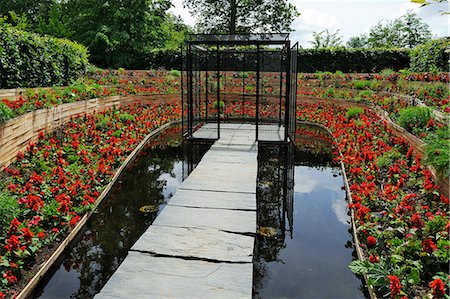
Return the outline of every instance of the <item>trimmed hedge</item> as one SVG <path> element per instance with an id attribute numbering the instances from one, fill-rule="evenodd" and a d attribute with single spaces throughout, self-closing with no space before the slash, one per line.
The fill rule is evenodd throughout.
<path id="1" fill-rule="evenodd" d="M 348 72 L 378 72 L 386 68 L 396 70 L 409 68 L 410 61 L 409 54 L 409 50 L 403 49 L 358 49 L 334 48 L 332 49 L 300 49 L 298 55 L 298 72 L 311 73 L 318 71 L 328 71 L 333 72 L 337 71 Z M 147 58 L 146 67 L 154 68 L 163 67 L 167 69 L 180 69 L 181 65 L 181 53 L 177 50 L 154 50 Z"/>
<path id="2" fill-rule="evenodd" d="M 408 68 L 410 63 L 409 50 L 403 49 L 369 49 L 328 48 L 324 49 L 300 49 L 298 56 L 298 72 L 312 73 L 318 71 L 328 71 L 330 72 L 341 71 L 346 73 L 351 72 L 365 73 L 363 72 L 379 72 L 384 69 L 391 69 L 396 70 Z"/>
<path id="3" fill-rule="evenodd" d="M 86 47 L 69 40 L 40 35 L 20 30 L 6 24 L 0 24 L 0 88 L 33 87 L 59 85 L 67 85 L 70 80 L 77 79 L 84 70 L 88 64 L 88 52 Z"/>

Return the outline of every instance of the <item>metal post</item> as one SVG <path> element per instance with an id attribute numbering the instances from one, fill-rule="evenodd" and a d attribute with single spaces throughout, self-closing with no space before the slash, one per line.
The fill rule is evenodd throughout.
<path id="1" fill-rule="evenodd" d="M 205 91 L 205 110 L 206 108 L 205 115 L 205 122 L 208 123 L 208 70 L 209 60 L 208 62 L 209 54 L 209 49 L 207 49 L 206 55 L 205 68 L 206 66 L 205 72 L 206 76 L 205 81 L 206 86 Z"/>
<path id="2" fill-rule="evenodd" d="M 188 117 L 189 137 L 192 138 L 193 136 L 193 68 L 192 53 L 192 49 L 191 44 L 189 41 L 188 48 L 188 82 L 189 86 L 188 91 Z"/>
<path id="3" fill-rule="evenodd" d="M 185 134 L 184 129 L 185 120 L 184 117 L 184 103 L 185 99 L 184 92 L 184 81 L 183 79 L 185 75 L 183 71 L 183 45 L 180 46 L 181 56 L 181 97 L 182 101 L 181 105 L 182 115 L 182 136 Z"/>
<path id="4" fill-rule="evenodd" d="M 258 42 L 257 45 L 257 55 L 256 74 L 256 141 L 259 141 L 259 99 L 260 93 L 259 94 L 260 75 L 260 46 Z"/>
<path id="5" fill-rule="evenodd" d="M 217 127 L 217 134 L 218 138 L 216 139 L 220 139 L 220 65 L 219 48 L 219 44 L 217 44 L 217 49 L 216 53 L 217 59 L 216 63 L 217 69 L 217 112 L 217 122 L 218 120 Z"/>
<path id="6" fill-rule="evenodd" d="M 280 52 L 280 75 L 279 92 L 279 127 L 281 127 L 282 113 L 282 93 L 283 79 L 283 75 L 282 66 L 283 58 L 282 49 Z"/>
<path id="7" fill-rule="evenodd" d="M 285 54 L 286 52 L 286 83 L 285 104 L 285 132 L 284 141 L 287 142 L 288 138 L 288 130 L 290 123 L 289 125 L 290 107 L 290 91 L 291 87 L 290 76 L 290 46 L 290 42 L 286 42 L 285 45 L 286 49 Z"/>

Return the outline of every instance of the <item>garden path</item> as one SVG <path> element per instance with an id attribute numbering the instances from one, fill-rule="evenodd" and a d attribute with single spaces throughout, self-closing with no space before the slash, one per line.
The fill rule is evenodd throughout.
<path id="1" fill-rule="evenodd" d="M 164 209 L 149 228 L 132 247 L 127 257 L 95 298 L 252 298 L 253 257 L 254 237 L 256 230 L 256 201 L 257 145 L 255 141 L 255 126 L 248 124 L 221 124 L 221 138 L 215 142 L 186 180 L 182 184 Z M 280 140 L 285 128 L 261 130 L 268 140 Z M 214 125 L 208 124 L 196 131 L 194 137 L 200 138 L 210 137 Z"/>

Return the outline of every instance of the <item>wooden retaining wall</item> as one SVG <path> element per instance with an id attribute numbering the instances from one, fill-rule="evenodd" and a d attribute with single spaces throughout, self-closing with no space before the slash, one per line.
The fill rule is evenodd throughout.
<path id="1" fill-rule="evenodd" d="M 0 168 L 9 164 L 15 157 L 18 151 L 23 151 L 29 143 L 37 140 L 38 133 L 42 131 L 47 132 L 53 130 L 66 122 L 73 116 L 86 113 L 91 113 L 95 111 L 103 111 L 116 106 L 127 105 L 138 102 L 143 104 L 154 103 L 162 104 L 172 100 L 179 100 L 180 94 L 173 94 L 165 95 L 155 94 L 153 95 L 111 96 L 113 97 L 98 98 L 71 103 L 63 104 L 55 107 L 33 111 L 10 120 L 3 124 L 0 124 Z"/>

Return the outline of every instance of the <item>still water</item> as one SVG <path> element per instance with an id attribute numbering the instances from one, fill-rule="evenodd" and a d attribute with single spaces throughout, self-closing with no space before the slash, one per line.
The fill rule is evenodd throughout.
<path id="1" fill-rule="evenodd" d="M 260 153 L 265 153 L 259 157 L 258 196 L 258 227 L 270 227 L 272 234 L 258 235 L 255 245 L 253 298 L 362 298 L 366 297 L 361 279 L 357 277 L 349 270 L 348 265 L 354 257 L 350 224 L 345 197 L 345 190 L 342 190 L 343 180 L 341 169 L 332 163 L 331 145 L 322 140 L 314 139 L 315 148 L 304 147 L 300 150 L 301 145 L 297 144 L 293 161 L 277 161 L 270 157 L 281 149 L 271 148 L 259 148 Z M 292 186 L 286 186 L 288 190 L 283 190 L 283 186 L 277 189 L 278 178 L 283 185 L 286 176 L 289 181 L 289 170 L 294 176 Z M 266 176 L 271 180 L 270 192 L 265 185 Z M 284 197 L 284 202 L 277 207 L 275 203 Z M 316 149 L 322 142 L 321 151 Z"/>

